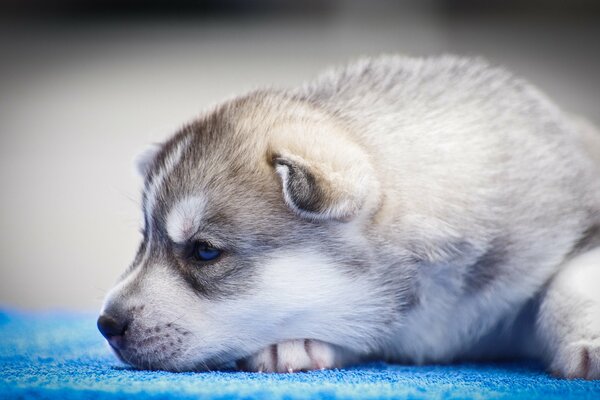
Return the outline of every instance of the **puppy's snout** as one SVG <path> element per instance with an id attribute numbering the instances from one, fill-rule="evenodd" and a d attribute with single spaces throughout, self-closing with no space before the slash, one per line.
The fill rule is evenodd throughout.
<path id="1" fill-rule="evenodd" d="M 123 346 L 123 336 L 127 330 L 128 322 L 125 318 L 111 315 L 107 314 L 101 314 L 97 321 L 97 326 L 100 332 L 108 341 L 112 347 L 119 349 Z"/>

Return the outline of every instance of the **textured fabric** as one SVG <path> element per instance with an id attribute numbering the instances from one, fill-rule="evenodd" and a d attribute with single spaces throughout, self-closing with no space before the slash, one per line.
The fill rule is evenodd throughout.
<path id="1" fill-rule="evenodd" d="M 120 364 L 112 354 L 95 328 L 95 316 L 90 314 L 48 313 L 26 313 L 0 310 L 0 399 L 30 398 L 49 399 L 130 399 L 134 397 L 186 399 L 330 399 L 347 398 L 366 399 L 397 398 L 416 399 L 427 398 L 451 399 L 465 398 L 558 399 L 579 398 L 600 399 L 600 381 L 560 380 L 547 375 L 539 366 L 528 364 L 469 364 L 419 367 L 390 365 L 382 363 L 370 364 L 350 369 L 291 374 L 258 374 L 234 372 L 176 373 L 134 370 Z"/>

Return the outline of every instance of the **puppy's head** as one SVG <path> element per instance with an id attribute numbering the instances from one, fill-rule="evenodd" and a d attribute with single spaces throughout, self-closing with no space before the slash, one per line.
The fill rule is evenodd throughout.
<path id="1" fill-rule="evenodd" d="M 359 350 L 384 320 L 378 283 L 370 276 L 369 268 L 375 257 L 362 234 L 378 204 L 378 184 L 365 153 L 348 139 L 342 125 L 309 105 L 274 94 L 256 93 L 247 97 L 231 101 L 185 127 L 167 142 L 146 153 L 138 164 L 145 180 L 143 194 L 143 239 L 134 261 L 107 296 L 98 324 L 100 329 L 122 360 L 137 367 L 179 370 L 214 368 L 249 355 L 270 344 L 289 339 L 312 338 Z"/>

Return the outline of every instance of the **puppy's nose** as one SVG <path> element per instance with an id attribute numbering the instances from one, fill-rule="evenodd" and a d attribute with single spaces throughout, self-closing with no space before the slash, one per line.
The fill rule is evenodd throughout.
<path id="1" fill-rule="evenodd" d="M 102 314 L 97 321 L 97 326 L 100 332 L 109 342 L 113 347 L 117 348 L 121 348 L 122 344 L 122 339 L 125 332 L 127 328 L 127 321 L 124 319 L 120 319 L 110 315 Z"/>

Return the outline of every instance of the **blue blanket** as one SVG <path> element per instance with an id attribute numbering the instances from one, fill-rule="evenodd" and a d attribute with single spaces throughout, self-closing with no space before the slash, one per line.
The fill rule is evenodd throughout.
<path id="1" fill-rule="evenodd" d="M 465 398 L 558 399 L 579 398 L 600 399 L 600 381 L 560 380 L 547 375 L 537 364 L 470 364 L 416 367 L 375 363 L 347 369 L 290 374 L 262 374 L 235 372 L 176 373 L 134 370 L 119 363 L 96 330 L 94 314 L 52 313 L 30 313 L 0 310 L 0 399 L 34 398 L 39 399 L 130 399 L 134 398 L 201 399 L 228 399 L 233 398 L 256 399 L 371 399 L 394 398 L 418 399 L 425 398 Z"/>

